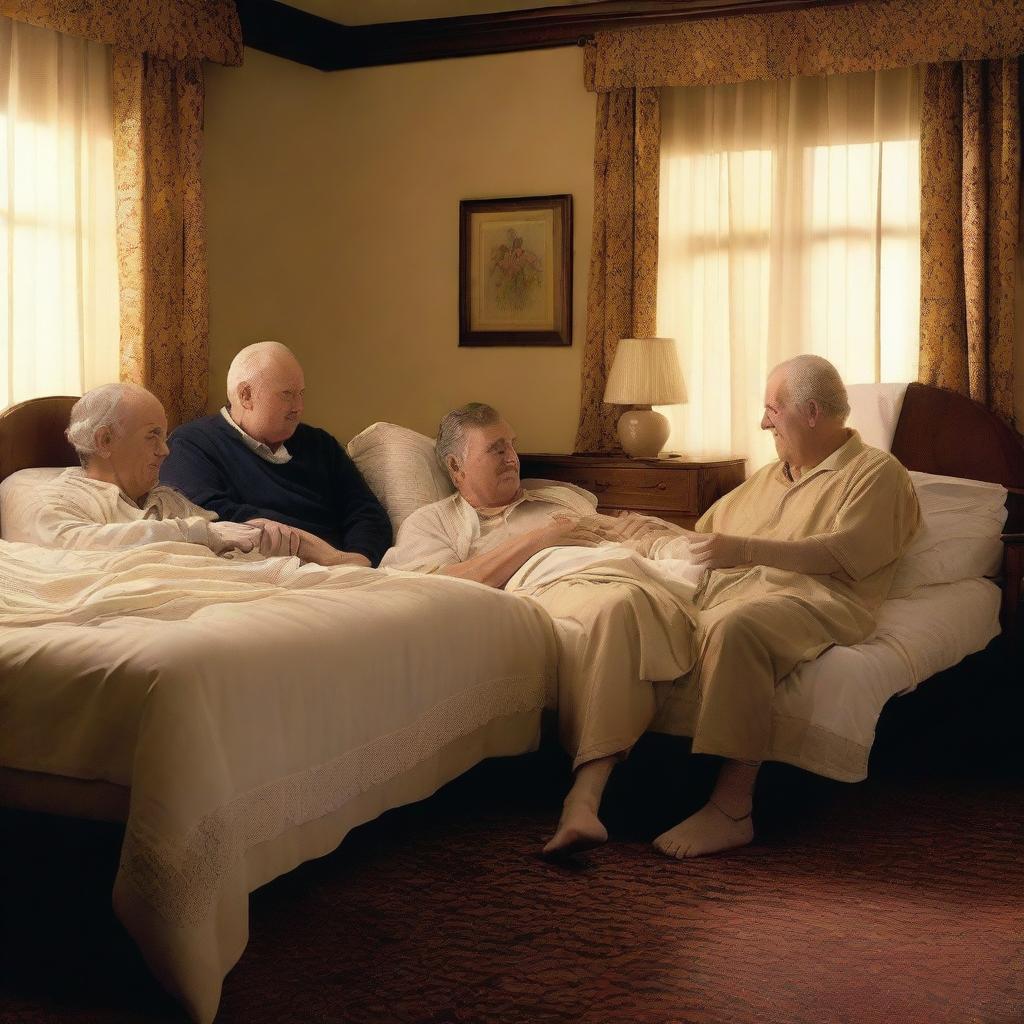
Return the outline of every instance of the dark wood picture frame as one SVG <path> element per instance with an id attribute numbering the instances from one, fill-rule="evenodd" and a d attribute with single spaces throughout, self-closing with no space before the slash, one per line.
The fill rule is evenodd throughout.
<path id="1" fill-rule="evenodd" d="M 564 195 L 460 201 L 459 322 L 459 347 L 502 346 L 572 346 L 572 258 L 573 244 L 572 195 Z M 508 234 L 507 244 L 491 245 L 491 253 L 483 252 L 485 231 L 492 244 L 502 229 Z M 543 234 L 545 254 L 534 251 Z M 510 265 L 517 269 L 511 275 L 506 267 Z M 525 253 L 525 260 L 511 254 Z M 522 325 L 514 324 L 521 315 Z"/>

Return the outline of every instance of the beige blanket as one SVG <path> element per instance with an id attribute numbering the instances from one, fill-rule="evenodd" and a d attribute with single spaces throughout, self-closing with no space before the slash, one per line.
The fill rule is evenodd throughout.
<path id="1" fill-rule="evenodd" d="M 114 896 L 115 907 L 156 974 L 200 1022 L 213 1020 L 224 975 L 245 949 L 249 891 L 304 860 L 332 850 L 350 827 L 398 802 L 421 798 L 484 755 L 520 753 L 535 742 L 545 690 L 554 662 L 550 623 L 536 606 L 474 583 L 355 568 L 325 569 L 286 559 L 230 564 L 193 545 L 152 545 L 123 552 L 56 551 L 0 542 L 0 766 L 131 786 L 131 804 Z"/>

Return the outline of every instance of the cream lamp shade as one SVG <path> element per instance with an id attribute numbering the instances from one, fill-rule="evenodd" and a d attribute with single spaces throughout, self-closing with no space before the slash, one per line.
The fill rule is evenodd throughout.
<path id="1" fill-rule="evenodd" d="M 665 405 L 686 402 L 686 393 L 674 340 L 669 338 L 626 338 L 619 341 L 604 393 L 604 402 L 608 404 L 639 405 Z M 648 409 L 624 411 L 618 422 L 618 434 L 626 454 L 636 458 L 656 458 L 668 439 L 670 427 L 667 419 L 660 413 Z"/>

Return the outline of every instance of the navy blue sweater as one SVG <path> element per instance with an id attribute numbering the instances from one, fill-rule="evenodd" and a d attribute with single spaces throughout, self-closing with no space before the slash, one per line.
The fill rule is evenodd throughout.
<path id="1" fill-rule="evenodd" d="M 260 516 L 304 529 L 342 550 L 364 554 L 375 567 L 393 540 L 390 519 L 341 446 L 328 432 L 302 423 L 285 445 L 292 458 L 284 464 L 270 463 L 249 449 L 237 430 L 220 413 L 179 426 L 169 438 L 170 454 L 160 470 L 160 482 L 177 488 L 198 505 L 217 513 L 222 520 L 243 522 Z"/>

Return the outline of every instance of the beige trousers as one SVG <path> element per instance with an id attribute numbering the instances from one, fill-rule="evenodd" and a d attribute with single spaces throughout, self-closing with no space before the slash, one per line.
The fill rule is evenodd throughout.
<path id="1" fill-rule="evenodd" d="M 553 617 L 558 643 L 558 709 L 560 741 L 573 759 L 573 767 L 611 754 L 625 756 L 653 720 L 659 708 L 652 682 L 676 679 L 690 670 L 697 654 L 691 617 L 678 601 L 648 584 L 642 587 L 622 581 L 595 581 L 570 577 L 545 589 L 533 597 Z"/>
<path id="2" fill-rule="evenodd" d="M 855 618 L 826 620 L 806 602 L 782 594 L 750 598 L 737 598 L 700 611 L 700 648 L 695 670 L 700 703 L 693 736 L 693 751 L 742 760 L 764 760 L 768 754 L 772 724 L 772 708 L 776 685 L 802 662 L 813 659 L 835 643 L 854 643 L 864 638 Z"/>

